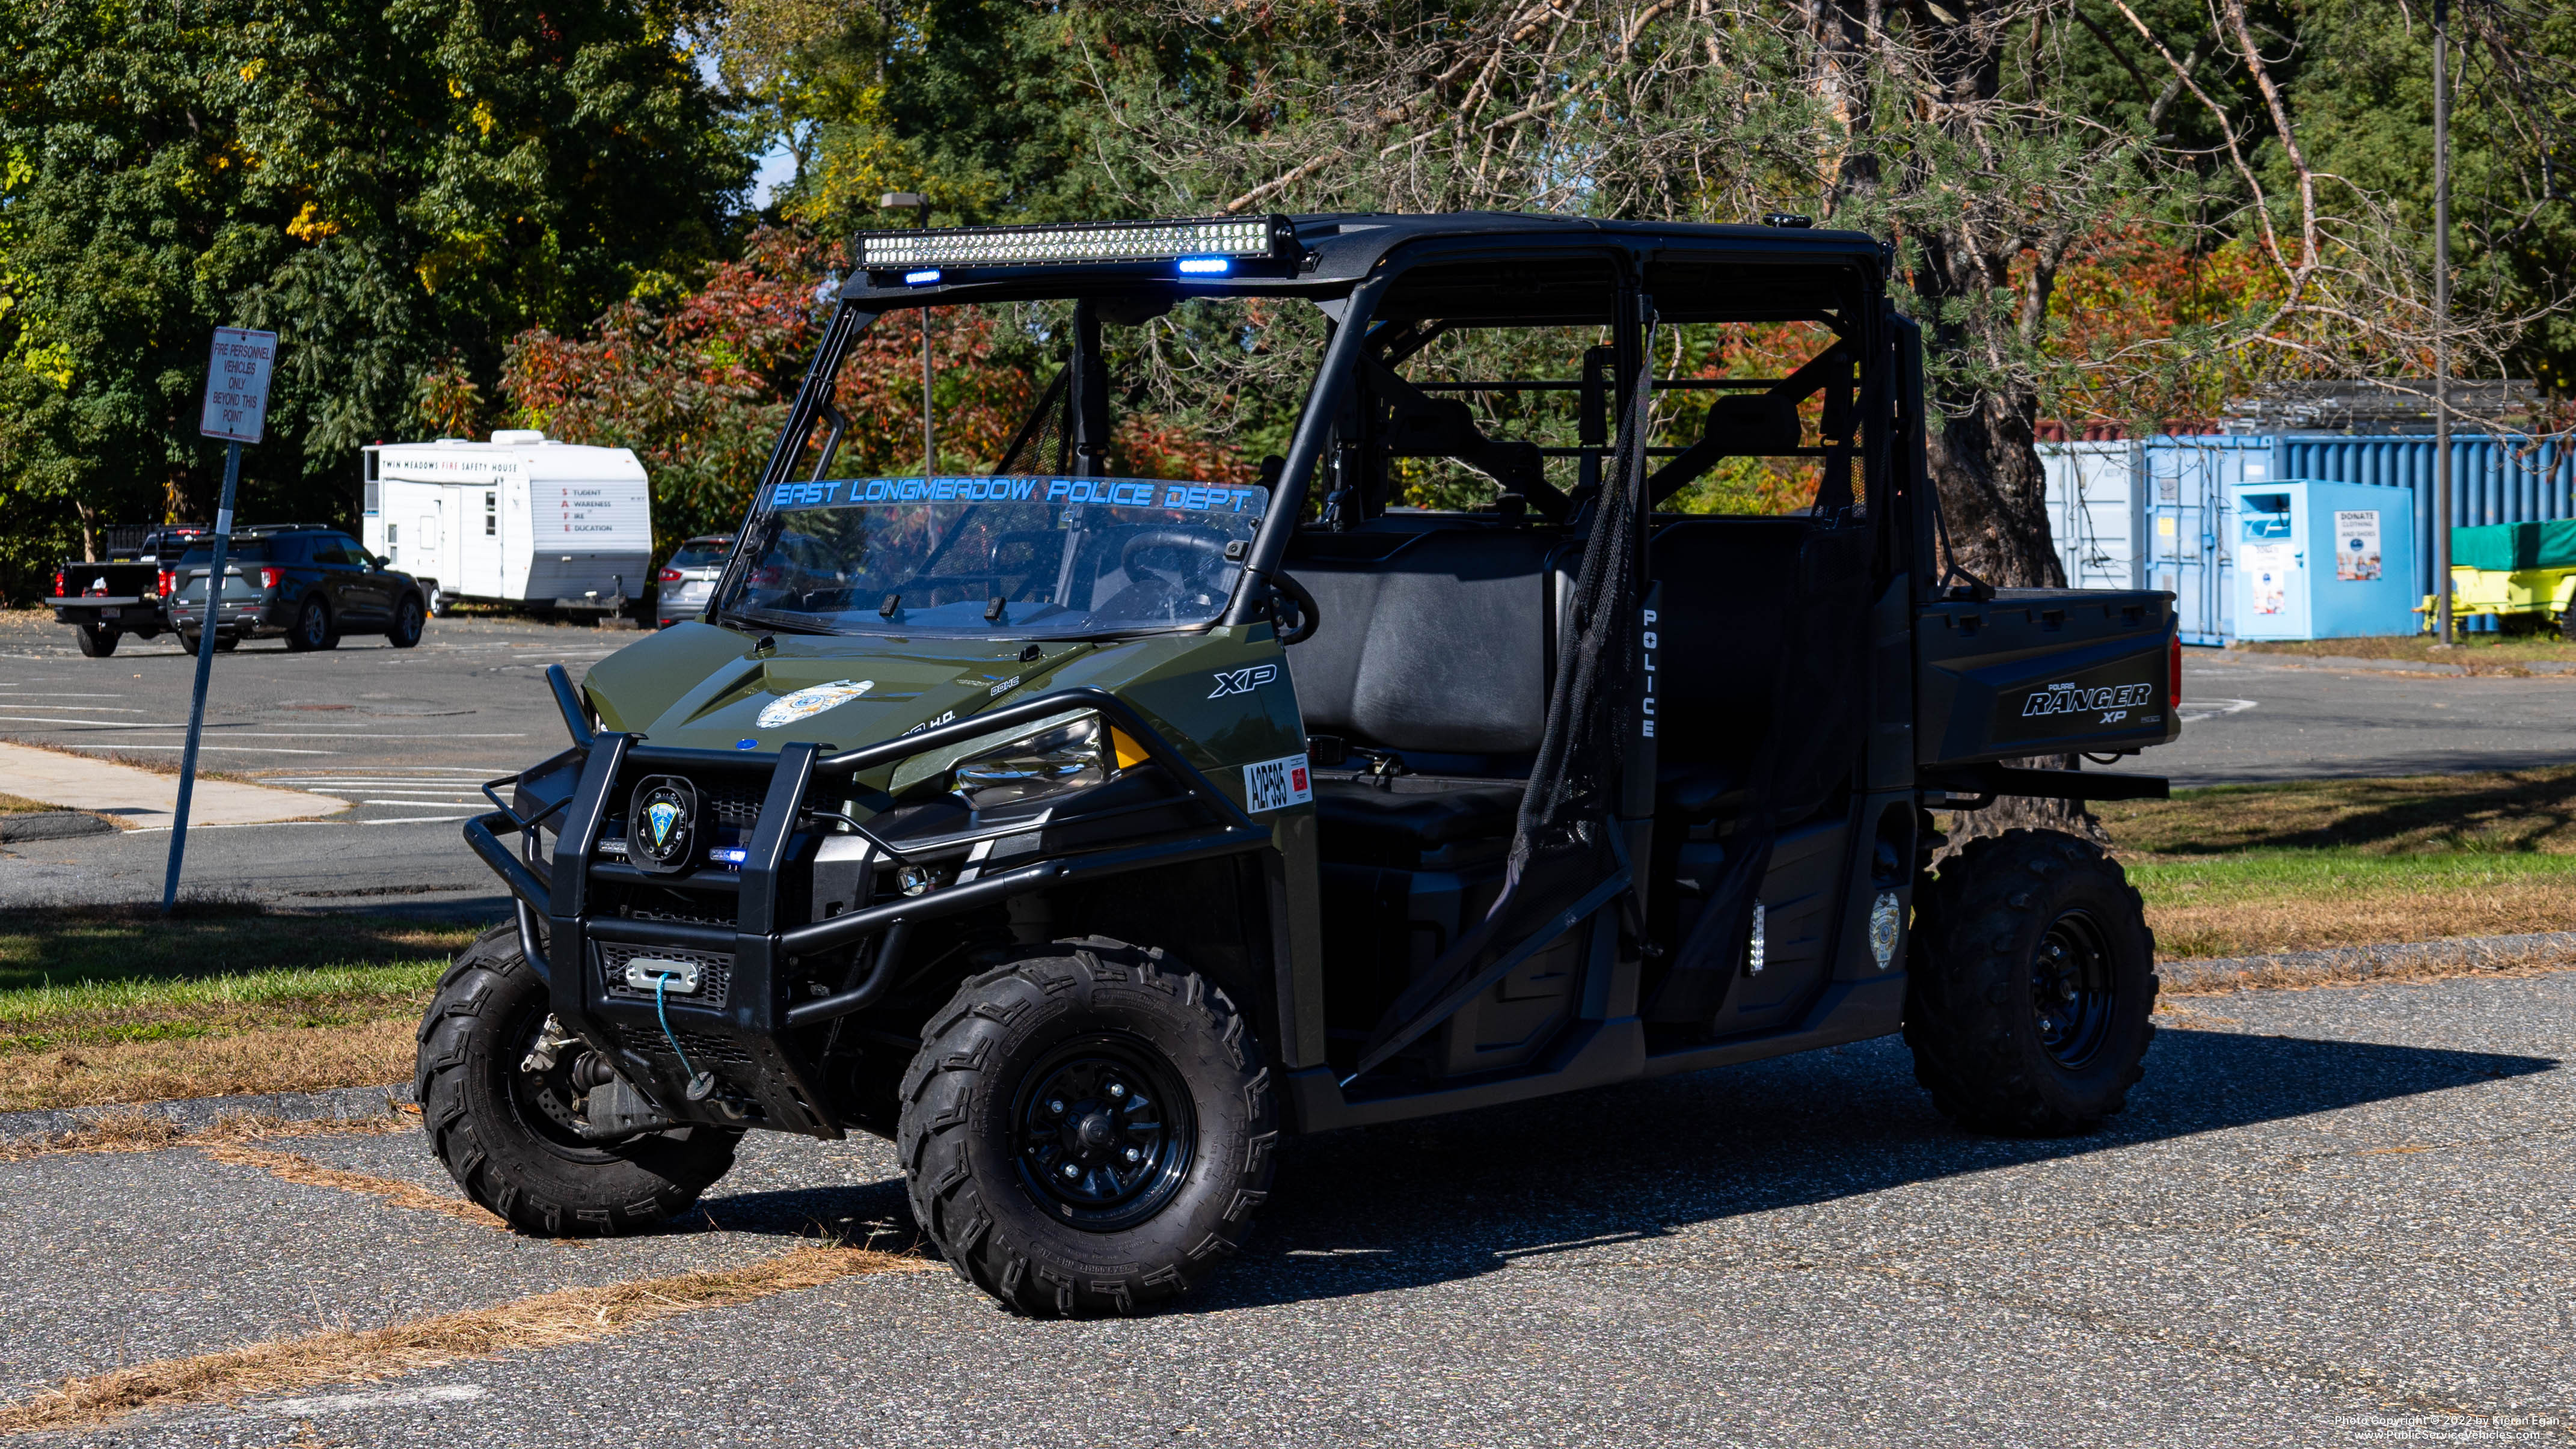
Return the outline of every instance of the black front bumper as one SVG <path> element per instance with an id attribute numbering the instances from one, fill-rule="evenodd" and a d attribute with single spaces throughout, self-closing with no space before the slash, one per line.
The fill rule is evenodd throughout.
<path id="1" fill-rule="evenodd" d="M 510 805 L 466 822 L 464 837 L 514 894 L 527 960 L 548 979 L 553 1013 L 673 1119 L 841 1136 L 844 1121 L 823 1073 L 839 1019 L 871 1007 L 887 992 L 915 929 L 1059 884 L 1267 847 L 1272 840 L 1123 702 L 1097 688 L 1053 692 L 866 748 L 825 755 L 813 744 L 790 744 L 774 756 L 653 746 L 639 734 L 603 733 L 515 778 Z M 1134 842 L 1008 866 L 909 896 L 894 885 L 897 851 L 920 853 L 811 816 L 807 799 L 819 780 L 837 783 L 891 768 L 902 759 L 1071 710 L 1095 709 L 1140 742 L 1175 790 L 1171 820 L 1193 821 Z M 692 777 L 746 805 L 757 798 L 738 867 L 656 876 L 601 851 L 603 828 L 644 775 Z M 827 835 L 864 846 L 851 908 L 817 919 L 817 862 Z M 625 985 L 623 963 L 641 953 L 696 965 L 702 989 L 660 1000 Z M 608 903 L 643 889 L 692 904 L 645 914 Z M 794 996 L 823 959 L 841 980 L 826 996 Z M 692 1101 L 680 1052 L 718 1088 Z M 567 682 L 556 681 L 578 741 L 584 737 Z M 536 850 L 540 827 L 556 832 L 551 860 Z"/>

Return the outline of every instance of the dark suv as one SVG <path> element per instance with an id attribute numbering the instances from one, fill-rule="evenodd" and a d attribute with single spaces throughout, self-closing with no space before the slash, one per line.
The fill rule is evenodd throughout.
<path id="1" fill-rule="evenodd" d="M 314 525 L 269 525 L 245 528 L 234 535 L 227 551 L 224 582 L 213 622 L 217 650 L 230 650 L 244 638 L 283 636 L 292 651 L 332 649 L 344 632 L 381 632 L 399 649 L 419 643 L 427 612 L 426 591 L 413 576 L 393 570 L 343 531 Z M 212 548 L 210 542 L 191 548 L 178 563 L 176 584 L 167 606 L 171 623 L 192 653 L 198 646 Z"/>

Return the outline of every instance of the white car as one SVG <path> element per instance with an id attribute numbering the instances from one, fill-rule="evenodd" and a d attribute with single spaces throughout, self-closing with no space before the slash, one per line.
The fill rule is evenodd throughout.
<path id="1" fill-rule="evenodd" d="M 700 614 L 735 542 L 731 535 L 707 535 L 687 539 L 657 573 L 657 627 L 666 628 L 679 621 Z"/>

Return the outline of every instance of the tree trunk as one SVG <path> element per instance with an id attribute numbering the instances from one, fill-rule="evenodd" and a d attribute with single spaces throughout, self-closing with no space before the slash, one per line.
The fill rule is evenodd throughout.
<path id="1" fill-rule="evenodd" d="M 2035 396 L 2005 396 L 1990 390 L 1961 390 L 1965 395 L 1945 399 L 1940 430 L 1928 438 L 1929 464 L 1951 545 L 1960 568 L 1997 587 L 2065 587 L 2066 580 L 2054 547 L 2047 510 L 2043 464 L 2034 444 L 2038 406 Z"/>

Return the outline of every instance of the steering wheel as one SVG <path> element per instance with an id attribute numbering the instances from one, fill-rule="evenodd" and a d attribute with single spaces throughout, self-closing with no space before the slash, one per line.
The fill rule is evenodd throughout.
<path id="1" fill-rule="evenodd" d="M 1321 620 L 1317 603 L 1310 591 L 1290 575 L 1282 571 L 1273 573 L 1269 578 L 1271 615 L 1279 642 L 1284 648 L 1302 643 L 1314 634 Z M 1283 619 L 1283 603 L 1294 620 Z"/>
<path id="2" fill-rule="evenodd" d="M 1137 555 L 1156 549 L 1180 549 L 1203 553 L 1213 562 L 1224 562 L 1226 541 L 1213 533 L 1177 528 L 1152 528 L 1139 531 L 1124 542 L 1120 554 L 1120 569 L 1132 577 L 1137 571 Z"/>

